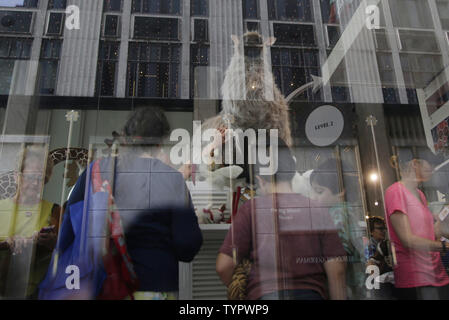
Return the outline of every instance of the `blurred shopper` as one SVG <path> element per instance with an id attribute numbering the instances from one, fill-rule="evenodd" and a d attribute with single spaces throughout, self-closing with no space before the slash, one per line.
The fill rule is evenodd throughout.
<path id="1" fill-rule="evenodd" d="M 22 168 L 17 178 L 18 191 L 14 198 L 0 201 L 0 297 L 21 299 L 26 298 L 35 299 L 37 287 L 44 277 L 51 259 L 51 255 L 56 243 L 60 209 L 58 205 L 42 199 L 43 187 L 49 180 L 52 173 L 52 161 L 46 159 L 46 153 L 43 148 L 29 147 L 25 152 Z"/>
<path id="2" fill-rule="evenodd" d="M 310 183 L 312 187 L 315 198 L 322 206 L 328 209 L 329 213 L 333 220 L 344 248 L 347 254 L 346 281 L 349 299 L 363 299 L 365 296 L 364 284 L 365 280 L 365 263 L 363 238 L 360 232 L 359 221 L 362 214 L 354 210 L 344 199 L 345 191 L 339 189 L 337 170 L 337 163 L 335 159 L 331 158 L 324 162 L 317 168 L 312 173 L 310 177 Z"/>
<path id="3" fill-rule="evenodd" d="M 162 110 L 155 108 L 142 108 L 134 111 L 124 126 L 114 174 L 114 195 L 116 204 L 122 220 L 127 248 L 140 284 L 139 290 L 133 297 L 138 300 L 166 300 L 177 299 L 179 287 L 178 278 L 178 261 L 190 262 L 198 252 L 202 244 L 202 236 L 193 207 L 190 194 L 181 173 L 161 161 L 162 145 L 170 130 L 168 122 Z M 83 173 L 71 195 L 68 206 L 82 200 L 84 196 L 87 173 Z M 110 167 L 111 158 L 109 157 L 100 161 L 102 179 L 110 179 L 112 173 Z"/>
<path id="4" fill-rule="evenodd" d="M 391 162 L 400 170 L 402 179 L 389 187 L 385 192 L 386 219 L 397 263 L 394 267 L 394 274 L 396 291 L 399 299 L 449 299 L 449 278 L 444 269 L 441 259 L 440 252 L 446 252 L 446 244 L 440 241 L 439 225 L 435 223 L 432 214 L 427 205 L 427 200 L 423 192 L 418 189 L 418 184 L 427 181 L 431 178 L 433 167 L 428 161 L 414 157 L 400 158 L 394 157 Z"/>
<path id="5" fill-rule="evenodd" d="M 382 217 L 372 216 L 368 218 L 368 223 L 370 235 L 370 239 L 365 251 L 365 256 L 367 261 L 376 253 L 378 245 L 381 242 L 386 239 L 386 232 L 387 230 L 384 219 Z"/>
<path id="6" fill-rule="evenodd" d="M 315 205 L 311 200 L 293 192 L 291 182 L 296 170 L 296 165 L 289 148 L 279 138 L 278 145 L 278 171 L 271 175 L 261 175 L 260 170 L 263 166 L 258 163 L 254 165 L 250 176 L 257 180 L 257 186 L 262 195 L 246 202 L 238 211 L 217 257 L 216 270 L 225 285 L 229 286 L 232 280 L 235 266 L 245 259 L 249 259 L 252 264 L 248 279 L 246 299 L 272 299 L 305 300 L 346 299 L 345 278 L 345 252 L 339 239 L 337 231 L 327 211 Z"/>
<path id="7" fill-rule="evenodd" d="M 376 266 L 380 277 L 374 280 L 378 282 L 378 287 L 370 292 L 371 299 L 393 299 L 394 295 L 394 275 L 392 267 L 392 263 L 389 246 L 390 246 L 390 242 L 386 238 L 386 234 L 387 230 L 384 219 L 382 217 L 374 216 L 368 217 L 368 222 L 370 237 L 369 242 L 365 249 L 365 256 L 367 263 L 367 268 L 370 266 Z"/>

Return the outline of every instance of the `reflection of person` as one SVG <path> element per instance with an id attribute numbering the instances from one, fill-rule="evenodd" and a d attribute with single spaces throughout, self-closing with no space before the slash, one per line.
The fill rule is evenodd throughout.
<path id="1" fill-rule="evenodd" d="M 358 299 L 363 298 L 364 294 L 363 290 L 365 279 L 364 246 L 362 237 L 360 236 L 358 223 L 360 219 L 355 210 L 342 200 L 342 196 L 344 192 L 339 190 L 338 177 L 336 172 L 337 164 L 335 159 L 329 159 L 323 163 L 316 169 L 312 173 L 310 177 L 310 183 L 314 192 L 316 200 L 323 206 L 328 208 L 330 214 L 338 230 L 338 234 L 347 253 L 348 257 L 346 272 L 346 281 L 348 292 L 348 297 L 352 299 Z"/>
<path id="2" fill-rule="evenodd" d="M 44 162 L 45 154 L 44 150 L 31 147 L 27 149 L 22 169 L 18 179 L 18 192 L 15 198 L 0 201 L 0 263 L 1 267 L 0 284 L 0 294 L 8 295 L 33 297 L 38 285 L 44 276 L 51 258 L 51 254 L 56 242 L 60 210 L 59 206 L 41 199 L 43 183 L 48 182 L 52 172 L 52 161 Z M 30 271 L 24 271 L 31 267 Z M 26 290 L 22 287 L 26 286 Z"/>
<path id="3" fill-rule="evenodd" d="M 387 229 L 385 225 L 384 219 L 381 217 L 372 216 L 368 218 L 369 229 L 370 233 L 370 238 L 369 243 L 366 248 L 365 254 L 366 260 L 370 259 L 376 252 L 378 244 L 385 239 Z"/>
<path id="4" fill-rule="evenodd" d="M 391 262 L 391 258 L 389 248 L 389 242 L 386 238 L 386 233 L 387 229 L 383 217 L 372 216 L 368 218 L 368 223 L 370 234 L 369 242 L 365 248 L 365 257 L 367 262 L 366 267 L 375 266 L 378 268 L 382 281 L 379 281 L 379 288 L 370 292 L 373 299 L 392 299 L 394 295 L 394 276 Z"/>
<path id="5" fill-rule="evenodd" d="M 178 291 L 178 261 L 190 262 L 198 252 L 202 244 L 202 236 L 187 187 L 182 174 L 160 160 L 162 143 L 170 130 L 168 122 L 162 110 L 154 108 L 142 108 L 134 111 L 126 123 L 124 128 L 115 169 L 113 174 L 110 165 L 111 157 L 100 160 L 100 169 L 102 173 L 102 179 L 109 179 L 114 175 L 114 197 L 123 225 L 127 248 L 140 284 L 139 291 L 135 293 L 134 298 L 140 300 L 177 299 Z M 86 172 L 83 172 L 69 200 L 68 206 L 84 199 Z"/>
<path id="6" fill-rule="evenodd" d="M 418 183 L 430 180 L 432 173 L 432 167 L 427 160 L 415 158 L 406 158 L 400 159 L 394 158 L 394 164 L 400 168 L 402 179 L 389 187 L 385 192 L 386 219 L 395 255 L 396 254 L 397 264 L 394 268 L 395 287 L 399 299 L 449 299 L 449 279 L 442 264 L 440 253 L 446 251 L 446 244 L 435 239 L 440 238 L 438 224 L 434 225 L 434 219 L 427 205 L 426 197 L 418 188 Z"/>
<path id="7" fill-rule="evenodd" d="M 313 205 L 310 200 L 292 191 L 291 181 L 295 173 L 295 163 L 290 151 L 282 140 L 279 140 L 278 163 L 278 171 L 273 175 L 260 175 L 260 165 L 254 165 L 254 174 L 263 195 L 245 203 L 240 207 L 231 227 L 220 249 L 216 264 L 217 273 L 227 287 L 231 282 L 235 266 L 233 257 L 236 250 L 236 264 L 240 262 L 248 257 L 253 264 L 248 278 L 247 299 L 283 299 L 318 300 L 327 298 L 326 279 L 328 283 L 328 292 L 331 299 L 345 299 L 345 252 L 338 237 L 337 232 L 326 210 Z"/>

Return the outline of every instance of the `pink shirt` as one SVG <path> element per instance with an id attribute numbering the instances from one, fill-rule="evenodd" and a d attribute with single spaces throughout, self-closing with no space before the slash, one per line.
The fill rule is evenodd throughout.
<path id="1" fill-rule="evenodd" d="M 441 286 L 449 284 L 449 278 L 444 269 L 439 252 L 430 252 L 405 248 L 401 243 L 397 234 L 391 224 L 390 217 L 395 211 L 399 211 L 407 215 L 410 225 L 412 233 L 419 237 L 431 240 L 435 240 L 434 227 L 434 220 L 431 212 L 427 206 L 427 201 L 424 194 L 419 190 L 421 201 L 414 196 L 402 183 L 396 182 L 387 189 L 385 195 L 385 200 L 387 216 L 386 220 L 391 240 L 394 245 L 397 260 L 397 264 L 394 268 L 395 282 L 395 286 L 399 288 L 407 288 L 425 286 Z"/>

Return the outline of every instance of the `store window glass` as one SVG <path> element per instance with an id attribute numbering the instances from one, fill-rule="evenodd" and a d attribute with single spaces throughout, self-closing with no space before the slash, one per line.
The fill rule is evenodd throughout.
<path id="1" fill-rule="evenodd" d="M 358 300 L 445 299 L 449 281 L 449 255 L 440 237 L 449 238 L 449 166 L 449 53 L 447 0 L 248 0 L 236 1 L 178 0 L 0 1 L 0 299 L 122 300 L 128 298 L 113 290 L 101 264 L 105 253 L 114 254 L 124 242 L 129 257 L 120 271 L 141 282 L 138 292 L 133 289 L 134 299 L 237 299 Z M 81 291 L 66 288 L 66 263 L 70 259 L 96 267 L 101 277 L 85 287 L 88 276 L 80 281 Z M 90 252 L 86 255 L 75 254 L 82 239 Z M 69 4 L 79 7 L 79 29 L 75 11 L 64 13 Z M 246 291 L 238 282 L 248 272 Z M 110 242 L 109 233 L 119 231 L 117 242 Z M 424 238 L 430 249 L 416 249 Z M 422 281 L 432 283 L 426 291 L 419 288 Z M 401 227 L 407 218 L 411 230 Z"/>

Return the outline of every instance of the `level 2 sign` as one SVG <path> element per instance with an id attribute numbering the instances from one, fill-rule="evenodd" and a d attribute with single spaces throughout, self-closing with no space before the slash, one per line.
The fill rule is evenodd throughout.
<path id="1" fill-rule="evenodd" d="M 305 129 L 306 135 L 309 141 L 313 144 L 320 147 L 328 146 L 337 141 L 343 132 L 344 124 L 344 119 L 343 115 L 336 107 L 329 105 L 325 105 L 317 108 L 310 114 L 306 122 Z"/>

